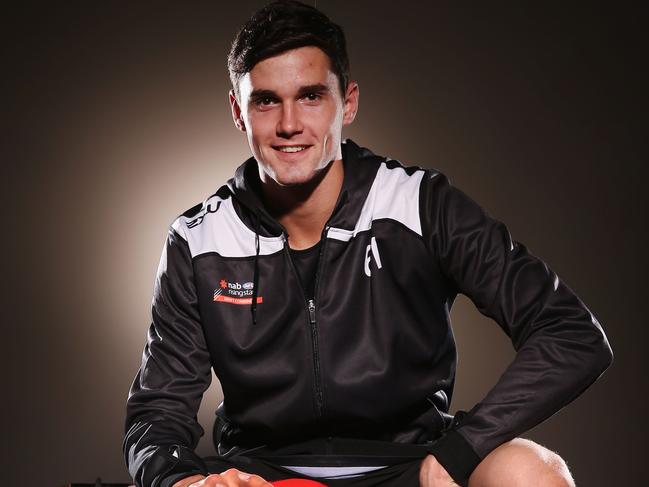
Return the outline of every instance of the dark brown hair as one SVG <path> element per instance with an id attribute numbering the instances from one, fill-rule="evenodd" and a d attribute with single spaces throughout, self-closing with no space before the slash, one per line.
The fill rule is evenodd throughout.
<path id="1" fill-rule="evenodd" d="M 252 15 L 235 37 L 228 58 L 228 68 L 235 95 L 239 98 L 239 82 L 242 76 L 251 71 L 258 62 L 268 58 L 299 47 L 314 46 L 323 50 L 329 58 L 331 71 L 338 77 L 341 94 L 343 98 L 349 81 L 349 64 L 344 33 L 341 27 L 330 20 L 325 14 L 313 7 L 294 0 L 280 0 L 269 4 Z"/>

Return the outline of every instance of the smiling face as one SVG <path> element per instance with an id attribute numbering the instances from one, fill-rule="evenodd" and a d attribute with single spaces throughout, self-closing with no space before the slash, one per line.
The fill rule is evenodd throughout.
<path id="1" fill-rule="evenodd" d="M 332 161 L 341 159 L 340 146 L 343 126 L 353 122 L 358 104 L 358 85 L 350 81 L 344 97 L 341 96 L 337 77 L 331 70 L 328 56 L 319 48 L 308 46 L 293 49 L 261 61 L 239 80 L 239 100 L 230 91 L 230 99 L 235 126 L 246 133 L 253 156 L 258 162 L 260 178 L 264 184 L 274 182 L 280 186 L 300 185 L 309 182 Z"/>

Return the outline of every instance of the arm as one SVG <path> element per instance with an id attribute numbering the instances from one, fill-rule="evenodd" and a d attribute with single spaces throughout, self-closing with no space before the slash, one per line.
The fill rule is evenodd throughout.
<path id="1" fill-rule="evenodd" d="M 596 381 L 612 361 L 613 355 L 606 336 L 597 320 L 570 288 L 542 261 L 530 253 L 525 246 L 512 240 L 504 224 L 488 216 L 484 210 L 466 195 L 452 186 L 443 174 L 430 171 L 422 182 L 421 209 L 427 242 L 442 271 L 458 290 L 472 300 L 481 313 L 495 320 L 510 338 L 517 353 L 514 359 L 488 394 L 466 414 L 457 414 L 455 423 L 445 435 L 433 445 L 430 451 L 461 486 L 466 484 L 471 473 L 482 459 L 499 445 L 516 437 L 545 420 L 577 397 Z"/>
<path id="2" fill-rule="evenodd" d="M 152 320 L 143 354 L 141 366 L 132 385 L 127 403 L 126 420 L 126 434 L 123 445 L 123 451 L 129 471 L 138 486 L 168 487 L 182 478 L 198 474 L 208 474 L 202 460 L 193 451 L 203 431 L 196 416 L 203 394 L 211 382 L 211 365 L 200 321 L 190 253 L 186 241 L 174 229 L 170 229 L 162 254 L 155 283 L 152 307 Z"/>

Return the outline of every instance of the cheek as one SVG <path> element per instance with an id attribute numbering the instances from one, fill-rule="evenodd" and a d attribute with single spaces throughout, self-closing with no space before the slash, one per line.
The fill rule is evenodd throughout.
<path id="1" fill-rule="evenodd" d="M 324 109 L 310 113 L 309 114 L 310 125 L 318 135 L 326 137 L 328 140 L 334 134 L 340 130 L 342 119 L 334 108 L 330 108 Z"/>
<path id="2" fill-rule="evenodd" d="M 258 112 L 256 113 L 249 113 L 245 122 L 247 131 L 250 137 L 257 139 L 263 138 L 267 136 L 269 132 L 274 132 L 275 125 L 273 119 L 273 114 L 270 112 L 264 113 Z"/>
<path id="3" fill-rule="evenodd" d="M 332 109 L 330 113 L 329 112 L 328 123 L 326 128 L 327 142 L 327 150 L 335 150 L 334 146 L 340 142 L 343 124 L 343 114 L 342 109 Z"/>
<path id="4" fill-rule="evenodd" d="M 327 131 L 331 134 L 338 134 L 341 132 L 343 123 L 343 113 L 342 106 L 337 103 L 333 105 L 328 107 L 327 113 L 325 118 L 327 121 Z"/>

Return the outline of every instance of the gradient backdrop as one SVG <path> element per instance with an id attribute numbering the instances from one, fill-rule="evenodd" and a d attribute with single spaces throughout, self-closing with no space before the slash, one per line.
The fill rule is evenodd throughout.
<path id="1" fill-rule="evenodd" d="M 4 328 L 10 337 L 4 348 L 3 441 L 1 485 L 57 485 L 65 482 L 128 481 L 121 454 L 125 397 L 139 364 L 148 324 L 153 279 L 167 228 L 175 216 L 215 191 L 249 154 L 245 138 L 232 126 L 227 99 L 228 81 L 225 60 L 235 30 L 263 1 L 169 2 L 83 1 L 26 6 L 4 18 L 3 48 L 9 48 L 4 67 L 4 110 L 3 191 L 5 278 L 2 282 Z M 439 168 L 494 216 L 506 222 L 513 237 L 543 259 L 575 290 L 601 321 L 615 352 L 615 363 L 601 379 L 565 409 L 524 435 L 562 454 L 581 487 L 639 485 L 646 481 L 644 446 L 647 430 L 647 244 L 647 14 L 641 10 L 582 8 L 458 8 L 413 1 L 318 1 L 317 5 L 347 30 L 353 77 L 360 83 L 360 112 L 345 136 L 405 163 Z M 460 353 L 456 392 L 451 410 L 472 408 L 485 394 L 514 355 L 506 337 L 494 323 L 478 313 L 468 299 L 460 297 L 452 313 Z M 209 433 L 221 394 L 216 380 L 204 399 L 199 418 Z M 208 433 L 197 449 L 204 455 L 213 453 Z"/>

